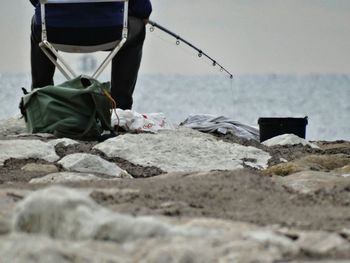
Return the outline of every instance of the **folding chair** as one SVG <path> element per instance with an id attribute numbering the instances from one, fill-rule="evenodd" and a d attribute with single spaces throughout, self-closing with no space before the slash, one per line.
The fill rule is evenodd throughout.
<path id="1" fill-rule="evenodd" d="M 60 51 L 72 53 L 87 53 L 99 51 L 112 50 L 93 74 L 91 78 L 97 78 L 103 71 L 115 56 L 122 47 L 126 41 L 128 36 L 128 0 L 40 0 L 41 10 L 41 18 L 42 40 L 39 45 L 42 50 L 50 60 L 60 71 L 68 80 L 76 77 L 77 76 L 73 70 L 57 51 Z M 46 8 L 46 4 L 62 4 L 85 3 L 104 3 L 107 2 L 124 2 L 123 19 L 123 24 L 120 39 L 116 39 L 115 41 L 99 45 L 91 46 L 80 46 L 67 44 L 63 44 L 53 43 L 49 42 L 47 35 L 48 35 L 48 28 L 46 24 L 46 17 L 45 12 Z M 56 56 L 57 60 L 58 61 L 53 57 Z"/>

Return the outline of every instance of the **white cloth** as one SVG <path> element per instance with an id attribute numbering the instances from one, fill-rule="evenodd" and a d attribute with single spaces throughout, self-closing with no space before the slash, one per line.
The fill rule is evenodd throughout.
<path id="1" fill-rule="evenodd" d="M 141 114 L 131 110 L 116 109 L 116 112 L 119 118 L 119 127 L 121 127 L 127 131 L 139 131 L 156 133 L 158 130 L 174 129 L 173 125 L 167 121 L 166 116 L 162 113 L 149 113 Z M 118 119 L 116 115 L 112 113 L 111 123 L 113 127 L 118 125 Z"/>
<path id="2" fill-rule="evenodd" d="M 259 141 L 259 130 L 253 127 L 246 125 L 223 116 L 217 116 L 202 114 L 204 115 L 191 115 L 183 122 L 180 125 L 201 131 L 210 133 L 217 132 L 223 134 L 231 133 L 231 134 L 248 139 L 251 139 Z"/>

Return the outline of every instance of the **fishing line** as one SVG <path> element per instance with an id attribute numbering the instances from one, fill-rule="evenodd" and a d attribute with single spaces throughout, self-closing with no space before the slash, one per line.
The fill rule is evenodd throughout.
<path id="1" fill-rule="evenodd" d="M 235 98 L 233 88 L 233 81 L 234 81 L 232 77 L 230 80 L 231 99 L 232 99 L 231 107 L 232 113 L 233 114 L 235 109 L 234 106 L 234 100 Z"/>
<path id="2" fill-rule="evenodd" d="M 200 49 L 181 37 L 160 25 L 152 21 L 149 21 L 150 27 L 150 32 L 154 33 L 154 35 L 163 41 L 168 43 L 169 44 L 173 44 L 174 42 L 170 40 L 167 40 L 160 35 L 156 33 L 155 28 L 157 28 L 171 36 L 176 39 L 175 43 L 180 49 L 183 52 L 191 55 L 195 55 L 196 53 L 197 52 L 197 56 L 200 58 L 204 57 L 203 56 L 207 58 L 207 60 L 202 60 L 208 65 L 210 65 L 216 68 L 221 72 L 223 72 L 229 75 L 230 81 L 230 85 L 232 104 L 231 102 L 232 112 L 234 112 L 234 103 L 233 80 L 233 74 L 231 73 L 224 67 L 214 59 L 212 58 Z M 185 46 L 187 46 L 196 51 L 196 52 L 191 52 L 187 49 L 185 49 Z M 183 42 L 185 45 L 181 45 Z"/>

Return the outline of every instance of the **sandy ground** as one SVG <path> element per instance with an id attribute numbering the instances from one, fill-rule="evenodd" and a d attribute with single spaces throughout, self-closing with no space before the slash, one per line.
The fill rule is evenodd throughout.
<path id="1" fill-rule="evenodd" d="M 115 162 L 121 167 L 138 179 L 126 179 L 110 182 L 79 183 L 69 184 L 69 186 L 80 188 L 94 188 L 91 197 L 98 203 L 115 211 L 137 215 L 162 215 L 179 218 L 194 217 L 208 217 L 226 219 L 253 223 L 261 226 L 272 225 L 286 226 L 306 230 L 326 230 L 340 232 L 345 228 L 350 229 L 350 186 L 334 187 L 330 189 L 318 191 L 312 194 L 302 194 L 289 190 L 277 183 L 261 171 L 248 168 L 237 171 L 215 171 L 208 173 L 191 174 L 181 173 L 164 175 L 161 170 L 155 167 L 144 167 L 135 165 L 121 159 L 104 158 Z M 231 135 L 215 135 L 226 141 L 255 146 L 269 152 L 273 157 L 270 162 L 270 166 L 280 162 L 280 157 L 289 161 L 312 154 L 321 155 L 343 154 L 350 157 L 350 142 L 339 141 L 335 142 L 316 142 L 324 151 L 298 146 L 277 146 L 269 148 L 255 142 L 243 140 Z M 30 162 L 46 162 L 34 160 L 8 160 L 0 170 L 0 188 L 23 189 L 37 189 L 45 186 L 26 184 L 32 178 L 42 176 L 46 174 L 25 172 L 20 169 L 24 164 Z M 77 146 L 58 147 L 56 151 L 61 156 L 77 152 L 96 153 L 92 148 L 96 143 L 83 142 Z M 128 194 L 121 195 L 116 192 L 107 193 L 97 190 L 101 188 L 135 189 Z M 16 202 L 23 197 L 14 194 L 13 197 Z"/>

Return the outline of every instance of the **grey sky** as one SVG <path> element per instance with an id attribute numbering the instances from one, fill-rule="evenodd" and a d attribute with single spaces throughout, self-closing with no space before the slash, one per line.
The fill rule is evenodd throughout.
<path id="1" fill-rule="evenodd" d="M 154 11 L 152 18 L 197 45 L 235 73 L 350 73 L 350 1 L 346 0 L 193 0 L 153 0 Z M 0 12 L 1 27 L 0 73 L 9 72 L 29 72 L 29 26 L 33 9 L 28 0 L 2 1 Z M 212 68 L 191 54 L 187 54 L 188 49 L 183 49 L 174 45 L 174 41 L 161 33 L 157 32 L 148 34 L 145 46 L 143 63 L 141 71 L 145 73 L 177 73 L 184 74 L 213 73 Z"/>

